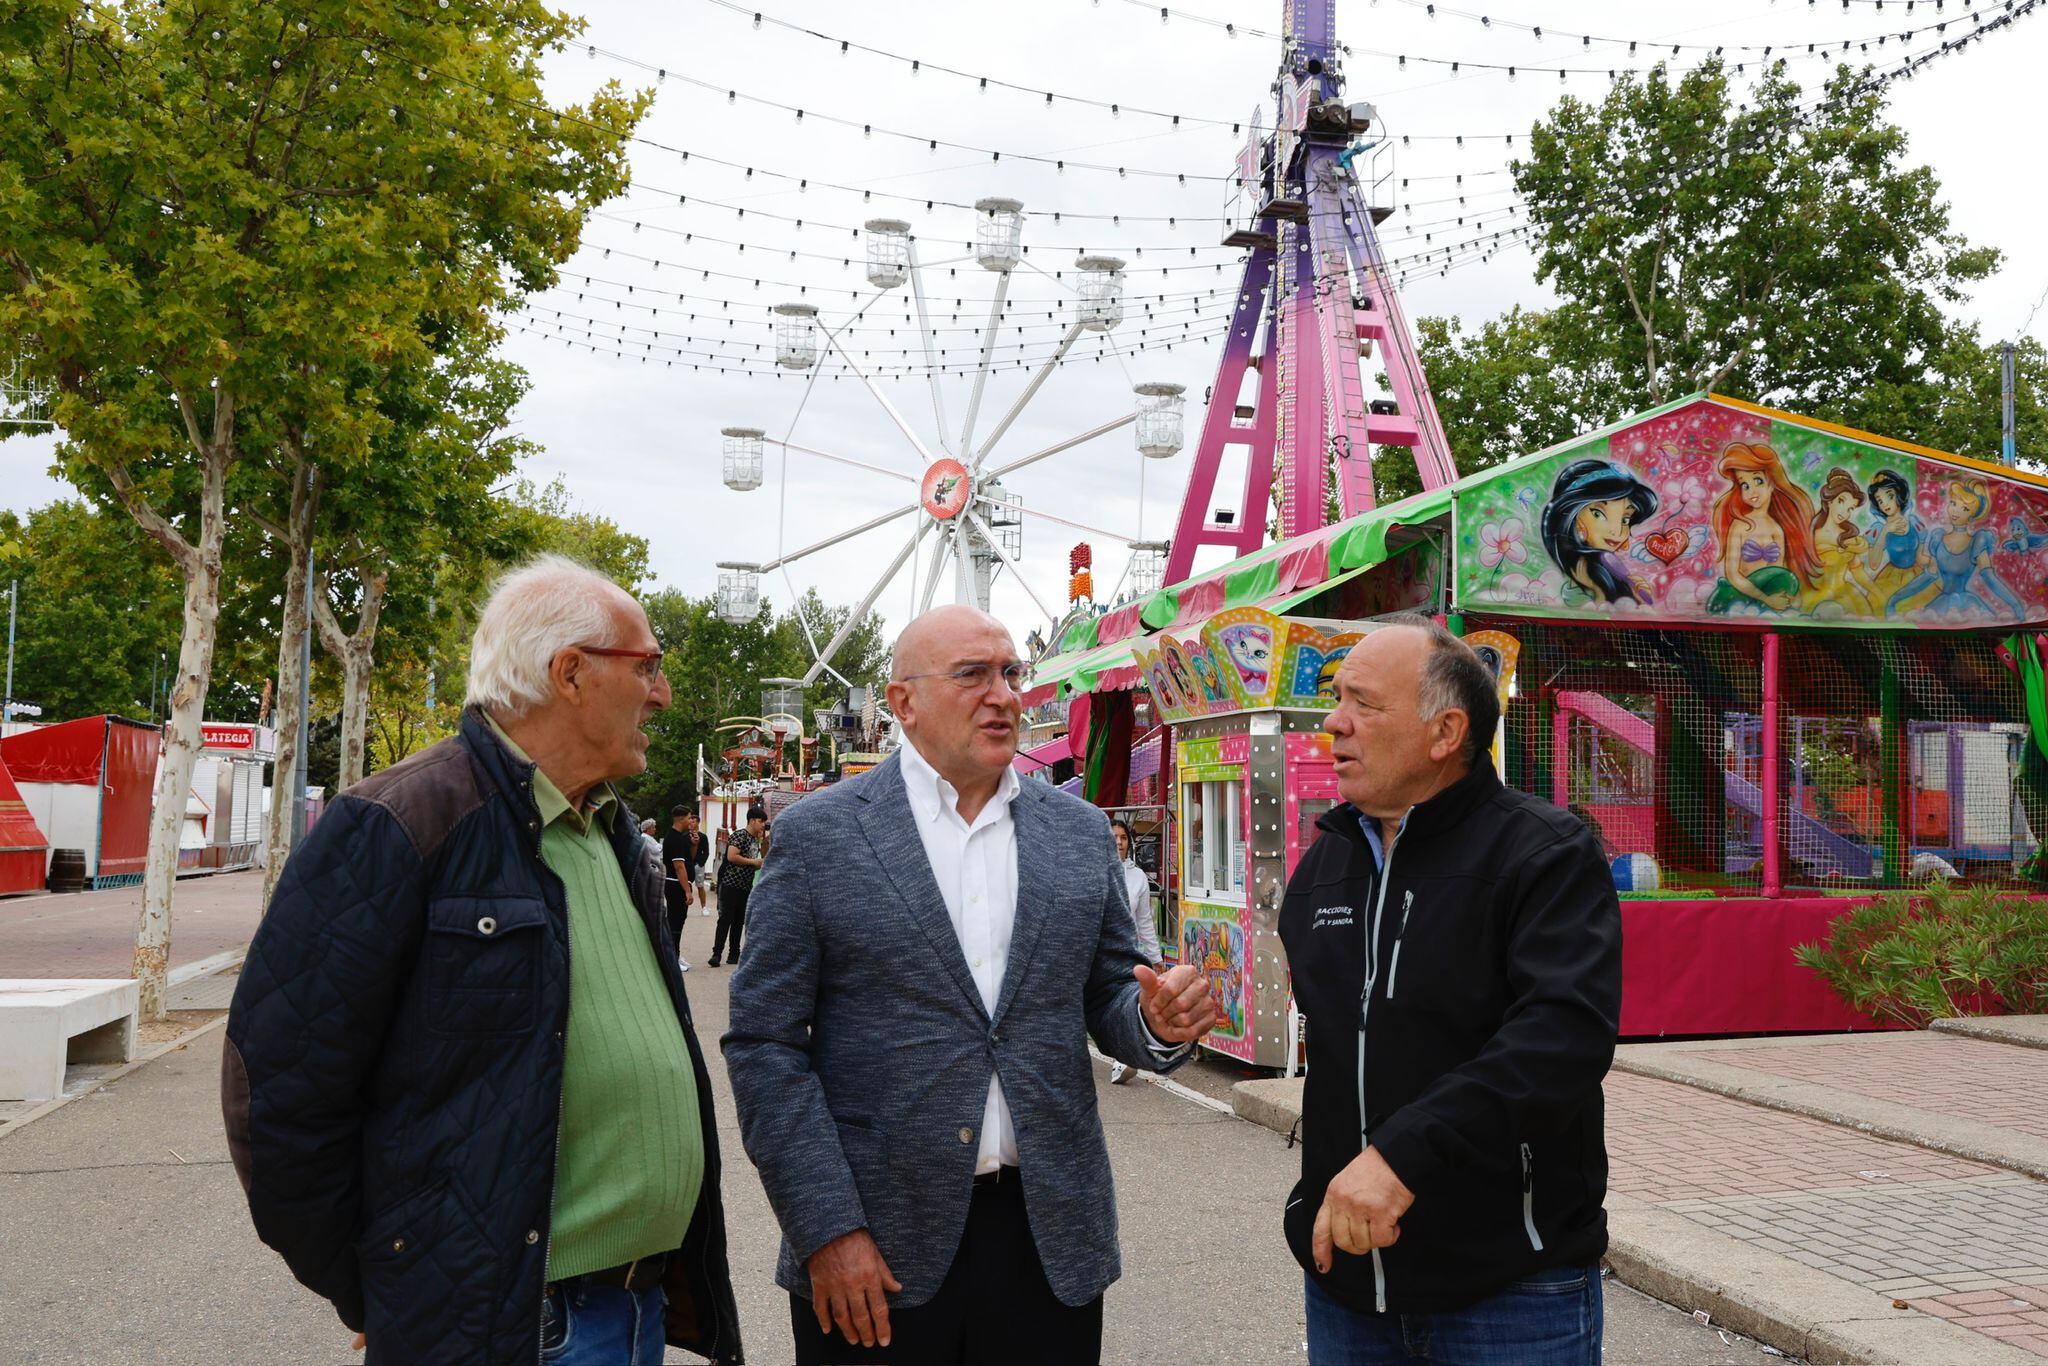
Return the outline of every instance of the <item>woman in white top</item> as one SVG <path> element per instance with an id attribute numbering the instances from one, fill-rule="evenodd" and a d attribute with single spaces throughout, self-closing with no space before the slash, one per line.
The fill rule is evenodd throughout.
<path id="1" fill-rule="evenodd" d="M 1114 819 L 1111 824 L 1125 882 L 1127 897 L 1137 935 L 1139 951 L 1153 967 L 1157 967 L 1161 960 L 1151 906 L 1149 879 L 1136 862 L 1132 830 L 1124 820 Z M 1110 1084 L 1122 1084 L 1129 1075 L 1129 1068 L 1121 1062 L 1112 1061 Z"/>

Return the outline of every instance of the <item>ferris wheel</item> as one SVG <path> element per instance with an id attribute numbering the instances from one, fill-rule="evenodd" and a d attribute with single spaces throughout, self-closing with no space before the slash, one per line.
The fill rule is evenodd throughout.
<path id="1" fill-rule="evenodd" d="M 1005 477 L 1131 425 L 1140 457 L 1163 460 L 1182 449 L 1185 398 L 1182 385 L 1160 381 L 1135 383 L 1132 407 L 1033 451 L 998 460 L 998 446 L 1085 333 L 1108 334 L 1124 320 L 1124 261 L 1104 254 L 1081 255 L 1074 284 L 1023 261 L 1023 204 L 1012 198 L 979 199 L 972 254 L 921 263 L 909 222 L 881 217 L 864 223 L 866 280 L 876 294 L 836 327 L 827 325 L 813 305 L 789 301 L 773 308 L 777 363 L 788 370 L 818 372 L 828 352 L 868 389 L 907 451 L 901 465 L 882 465 L 790 439 L 772 436 L 760 426 L 738 425 L 723 428 L 722 475 L 726 488 L 747 493 L 763 487 L 768 446 L 780 448 L 784 472 L 792 452 L 910 484 L 906 502 L 795 550 L 781 547 L 762 562 L 720 561 L 715 611 L 726 621 L 749 622 L 761 611 L 761 577 L 822 551 L 909 518 L 912 529 L 835 635 L 821 647 L 799 686 L 811 685 L 891 585 L 909 568 L 915 612 L 929 609 L 943 582 L 950 581 L 952 601 L 989 609 L 992 584 L 1007 569 L 1050 624 L 1066 613 L 1043 600 L 1018 569 L 1026 516 L 1128 543 L 1134 552 L 1136 577 L 1157 586 L 1164 548 L 1028 507 L 1002 483 Z M 979 429 L 1013 277 L 1027 267 L 1072 295 L 1062 337 L 1050 353 L 1038 359 L 1021 391 L 984 435 Z M 929 438 L 920 434 L 857 358 L 846 336 L 872 303 L 908 284 L 933 409 Z M 922 272 L 971 260 L 996 278 L 960 423 L 949 423 L 942 364 L 933 351 L 934 328 Z M 777 488 L 786 508 L 787 478 Z"/>

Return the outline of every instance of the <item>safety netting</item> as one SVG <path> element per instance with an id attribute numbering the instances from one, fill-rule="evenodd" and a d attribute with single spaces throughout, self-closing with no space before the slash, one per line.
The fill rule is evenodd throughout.
<path id="1" fill-rule="evenodd" d="M 2030 735 L 2024 691 L 1993 635 L 1960 633 L 1778 633 L 1582 627 L 1468 616 L 1466 631 L 1499 630 L 1517 639 L 1519 652 L 1505 714 L 1501 763 L 1508 783 L 1572 810 L 1598 835 L 1624 894 L 1682 896 L 1878 889 L 1922 885 L 1933 877 L 2032 887 L 2042 833 L 2048 830 L 2048 762 Z"/>

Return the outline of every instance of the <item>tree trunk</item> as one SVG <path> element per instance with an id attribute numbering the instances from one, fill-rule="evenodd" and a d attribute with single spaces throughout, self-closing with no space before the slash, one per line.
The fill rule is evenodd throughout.
<path id="1" fill-rule="evenodd" d="M 299 459 L 294 473 L 290 512 L 284 538 L 289 558 L 279 642 L 276 724 L 277 742 L 266 842 L 267 847 L 264 904 L 268 906 L 297 837 L 293 787 L 304 723 L 302 657 L 310 624 L 306 608 L 318 497 L 317 474 L 307 461 Z"/>
<path id="2" fill-rule="evenodd" d="M 344 680 L 341 744 L 340 787 L 344 790 L 364 777 L 369 693 L 374 666 L 374 644 L 388 579 L 388 571 L 362 572 L 362 596 L 357 629 L 352 635 L 345 634 L 327 596 L 327 580 L 323 575 L 314 599 L 321 644 L 342 665 Z"/>
<path id="3" fill-rule="evenodd" d="M 184 577 L 184 611 L 177 671 L 168 694 L 169 706 L 156 785 L 132 965 L 139 987 L 139 1018 L 160 1021 L 166 1010 L 167 973 L 172 927 L 171 904 L 178 864 L 180 838 L 194 763 L 201 747 L 201 723 L 210 684 L 222 577 L 226 474 L 233 457 L 234 404 L 230 394 L 217 394 L 212 438 L 200 439 L 195 416 L 181 398 L 188 430 L 199 458 L 201 481 L 197 541 L 188 542 L 148 504 L 119 466 L 107 470 L 121 501 L 142 528 L 159 542 L 178 564 Z"/>

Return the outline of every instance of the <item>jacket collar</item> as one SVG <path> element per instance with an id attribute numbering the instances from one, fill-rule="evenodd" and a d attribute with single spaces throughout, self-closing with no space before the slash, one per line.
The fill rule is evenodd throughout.
<path id="1" fill-rule="evenodd" d="M 1503 785 L 1489 758 L 1483 757 L 1467 774 L 1433 797 L 1411 808 L 1402 829 L 1402 839 L 1408 841 L 1453 828 L 1467 816 L 1502 790 Z M 1366 818 L 1353 804 L 1345 802 L 1320 816 L 1317 823 L 1319 829 L 1335 832 L 1357 843 L 1365 843 L 1360 821 Z"/>
<path id="2" fill-rule="evenodd" d="M 853 792 L 862 804 L 857 817 L 882 869 L 897 890 L 901 902 L 926 937 L 937 960 L 976 1012 L 987 1014 L 962 951 L 957 932 L 927 860 L 908 788 L 904 752 L 900 749 L 878 767 L 854 781 Z M 1060 853 L 1045 803 L 1052 789 L 1040 782 L 1020 782 L 1010 805 L 1017 843 L 1017 907 L 1008 965 L 991 1020 L 1001 1021 L 1020 986 L 1055 891 L 1051 881 Z"/>
<path id="3" fill-rule="evenodd" d="M 546 819 L 536 793 L 538 766 L 509 743 L 478 707 L 470 706 L 463 708 L 460 738 L 486 776 L 516 803 L 521 822 L 537 848 Z M 613 785 L 605 784 L 602 800 L 617 801 L 619 810 L 609 824 L 615 837 L 621 828 L 620 814 L 630 816 Z M 625 826 L 637 841 L 637 825 L 627 819 Z M 593 800 L 592 809 L 601 803 Z"/>

